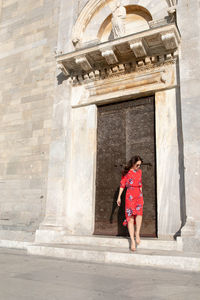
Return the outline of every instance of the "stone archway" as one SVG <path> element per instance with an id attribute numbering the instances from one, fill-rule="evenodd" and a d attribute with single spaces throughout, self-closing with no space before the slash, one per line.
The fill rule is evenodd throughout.
<path id="1" fill-rule="evenodd" d="M 83 42 L 88 41 L 86 37 L 89 36 L 91 40 L 96 40 L 98 36 L 99 30 L 101 26 L 104 22 L 112 13 L 115 0 L 110 0 L 106 1 L 102 0 L 90 0 L 85 6 L 81 12 L 74 26 L 72 34 L 72 40 L 75 46 L 79 48 Z M 128 14 L 132 8 L 139 8 L 140 13 L 142 11 L 151 17 L 152 20 L 163 19 L 166 15 L 168 7 L 166 0 L 159 1 L 156 6 L 152 6 L 150 1 L 146 0 L 134 1 L 136 0 L 121 0 L 121 3 L 123 6 L 128 8 Z"/>

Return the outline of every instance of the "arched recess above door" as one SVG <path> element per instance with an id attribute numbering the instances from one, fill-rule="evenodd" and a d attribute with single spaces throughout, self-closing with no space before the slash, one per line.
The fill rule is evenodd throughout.
<path id="1" fill-rule="evenodd" d="M 110 21 L 114 7 L 116 4 L 116 0 L 90 0 L 85 6 L 81 12 L 74 26 L 72 35 L 72 39 L 73 43 L 76 48 L 80 48 L 83 43 L 96 43 L 100 38 L 100 42 L 108 40 L 111 33 L 111 25 Z M 126 15 L 126 25 L 127 35 L 138 32 L 148 29 L 148 22 L 152 20 L 154 21 L 156 20 L 163 19 L 168 16 L 167 9 L 168 11 L 168 4 L 166 0 L 161 0 L 155 5 L 155 0 L 121 0 L 121 4 L 126 8 L 127 17 Z M 129 25 L 132 24 L 133 26 Z"/>
<path id="2" fill-rule="evenodd" d="M 155 68 L 160 68 L 160 65 L 174 63 L 178 54 L 178 49 L 180 41 L 180 34 L 176 25 L 174 9 L 169 13 L 169 7 L 166 0 L 159 0 L 159 4 L 155 5 L 155 0 L 121 0 L 121 5 L 116 6 L 116 0 L 90 0 L 86 5 L 80 14 L 75 24 L 73 33 L 74 51 L 57 55 L 56 58 L 58 66 L 67 77 L 71 77 L 73 85 L 85 84 L 93 82 L 97 83 L 104 79 L 123 75 L 127 77 L 129 73 L 136 73 Z M 160 80 L 162 85 L 167 83 L 167 76 L 161 71 Z M 115 3 L 115 10 L 113 14 L 113 6 Z"/>
<path id="3" fill-rule="evenodd" d="M 150 14 L 148 10 L 141 6 L 135 5 L 127 5 L 129 6 L 125 6 L 126 11 L 125 28 L 126 35 L 127 35 L 140 32 L 149 29 L 149 24 L 148 22 L 152 20 L 152 16 Z M 112 20 L 112 14 L 110 14 L 104 21 L 100 27 L 97 37 L 101 42 L 103 42 L 114 39 L 113 38 L 112 27 L 112 23 L 111 18 Z"/>

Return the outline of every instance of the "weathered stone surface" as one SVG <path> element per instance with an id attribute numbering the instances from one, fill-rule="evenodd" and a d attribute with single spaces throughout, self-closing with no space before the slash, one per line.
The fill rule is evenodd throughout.
<path id="1" fill-rule="evenodd" d="M 156 128 L 157 174 L 157 193 L 158 225 L 158 236 L 173 236 L 180 228 L 181 224 L 180 209 L 180 197 L 179 174 L 179 160 L 178 158 L 179 152 L 177 136 L 177 126 L 176 103 L 176 89 L 172 89 L 165 91 L 156 93 Z M 167 175 L 169 171 L 170 176 Z"/>
<path id="2" fill-rule="evenodd" d="M 185 194 L 187 219 L 186 224 L 182 231 L 182 235 L 185 236 L 189 232 L 191 240 L 187 242 L 187 238 L 183 238 L 184 247 L 187 248 L 187 247 L 199 250 L 200 233 L 197 229 L 200 219 L 199 183 L 200 181 L 200 130 L 199 116 L 198 112 L 200 111 L 200 89 L 199 84 L 200 70 L 198 64 L 195 62 L 199 61 L 200 55 L 199 39 L 200 37 L 200 29 L 199 16 L 200 10 L 198 1 L 194 0 L 188 2 L 184 0 L 178 4 L 177 13 L 178 22 L 182 37 L 182 42 L 180 64 L 180 71 L 181 107 L 183 127 L 184 151 L 185 183 Z M 192 24 L 192 26 L 188 26 L 185 24 Z M 191 227 L 191 223 L 193 223 L 192 229 Z"/>
<path id="3" fill-rule="evenodd" d="M 39 257 L 27 255 L 25 250 L 7 249 L 0 249 L 0 259 L 1 267 L 0 271 L 1 283 L 1 298 L 18 300 L 27 299 L 31 300 L 51 298 L 52 299 L 89 299 L 108 300 L 113 299 L 117 300 L 137 298 L 138 299 L 179 299 L 183 300 L 199 298 L 199 288 L 200 274 L 196 272 L 191 272 L 162 269 L 136 266 L 125 266 L 122 259 L 123 266 L 115 265 L 79 262 L 72 262 L 61 259 Z M 191 258 L 183 257 L 175 257 L 163 258 L 170 266 L 174 259 L 177 264 L 181 261 L 179 267 L 184 264 L 194 270 L 198 263 L 198 258 L 194 264 Z M 141 255 L 138 259 L 143 263 L 148 263 L 151 257 L 147 258 L 148 255 Z M 85 253 L 85 250 L 72 249 L 71 254 L 76 251 L 82 258 Z M 126 258 L 137 262 L 136 256 L 130 253 Z M 96 256 L 92 246 L 93 256 L 97 259 L 104 256 L 104 253 Z M 56 249 L 54 255 L 62 254 L 64 251 Z M 162 260 L 159 256 L 161 252 L 157 252 L 155 259 Z M 53 253 L 51 246 L 46 252 Z M 108 254 L 106 255 L 107 261 L 111 260 Z M 135 284 L 130 285 L 130 277 Z M 125 256 L 120 255 L 118 260 Z M 86 259 L 88 251 L 86 251 Z M 66 248 L 65 253 L 68 252 Z"/>
<path id="4" fill-rule="evenodd" d="M 93 234 L 94 226 L 95 188 L 94 184 L 96 175 L 95 171 L 96 163 L 96 149 L 97 113 L 97 109 L 95 105 L 85 106 L 87 107 L 74 108 L 72 112 L 72 121 L 71 144 L 70 176 L 68 184 L 69 185 L 69 189 L 66 213 L 67 215 L 67 227 L 70 232 L 74 234 L 78 234 L 80 233 L 84 235 Z M 76 199 L 76 202 L 73 200 Z"/>
<path id="5" fill-rule="evenodd" d="M 8 229 L 32 231 L 36 229 L 43 218 L 46 198 L 46 190 L 52 115 L 52 103 L 54 91 L 55 73 L 55 63 L 53 49 L 56 45 L 57 35 L 59 1 L 45 1 L 35 0 L 37 1 L 1 1 L 0 46 L 0 80 L 1 90 L 0 94 L 1 120 L 0 128 L 1 154 L 0 158 L 1 164 L 1 169 L 0 224 L 0 228 Z"/>
<path id="6" fill-rule="evenodd" d="M 114 2 L 99 0 L 82 1 L 48 0 L 9 0 L 0 2 L 0 86 L 0 183 L 1 187 L 0 208 L 0 229 L 5 229 L 34 231 L 40 226 L 42 237 L 42 229 L 48 229 L 50 225 L 52 230 L 74 234 L 92 234 L 94 225 L 95 181 L 96 105 L 107 104 L 154 94 L 156 101 L 156 124 L 158 236 L 169 237 L 178 234 L 188 216 L 186 225 L 183 229 L 183 248 L 187 250 L 186 243 L 188 236 L 192 235 L 187 247 L 199 247 L 200 229 L 199 174 L 199 134 L 200 130 L 199 121 L 199 68 L 198 63 L 200 55 L 199 40 L 199 6 L 197 0 L 176 2 L 163 0 L 156 4 L 149 0 L 121 0 L 127 9 L 126 25 L 135 25 L 134 30 L 128 36 L 113 40 L 111 18 Z M 130 12 L 134 10 L 134 5 L 145 7 L 141 12 L 147 28 L 139 28 Z M 82 171 L 79 183 L 73 181 L 80 167 Z M 177 24 L 179 31 L 173 23 L 175 9 L 177 13 Z M 77 200 L 76 192 L 78 188 L 82 196 Z M 56 65 L 55 53 L 59 64 Z"/>

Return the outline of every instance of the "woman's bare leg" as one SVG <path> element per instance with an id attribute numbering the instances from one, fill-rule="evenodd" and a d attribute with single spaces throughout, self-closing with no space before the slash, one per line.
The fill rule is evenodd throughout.
<path id="1" fill-rule="evenodd" d="M 133 251 L 135 250 L 135 246 L 134 233 L 134 219 L 135 218 L 131 217 L 128 223 L 128 229 L 131 240 L 131 250 Z"/>
<path id="2" fill-rule="evenodd" d="M 140 244 L 140 232 L 142 221 L 142 215 L 137 215 L 136 218 L 136 243 L 139 244 Z"/>

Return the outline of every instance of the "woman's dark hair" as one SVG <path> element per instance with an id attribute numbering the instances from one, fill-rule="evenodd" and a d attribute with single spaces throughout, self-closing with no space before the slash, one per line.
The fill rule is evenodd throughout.
<path id="1" fill-rule="evenodd" d="M 129 171 L 132 167 L 134 165 L 139 161 L 143 162 L 142 158 L 138 155 L 133 156 L 130 160 L 129 160 L 127 164 L 124 168 L 122 172 L 122 176 L 125 176 Z"/>

